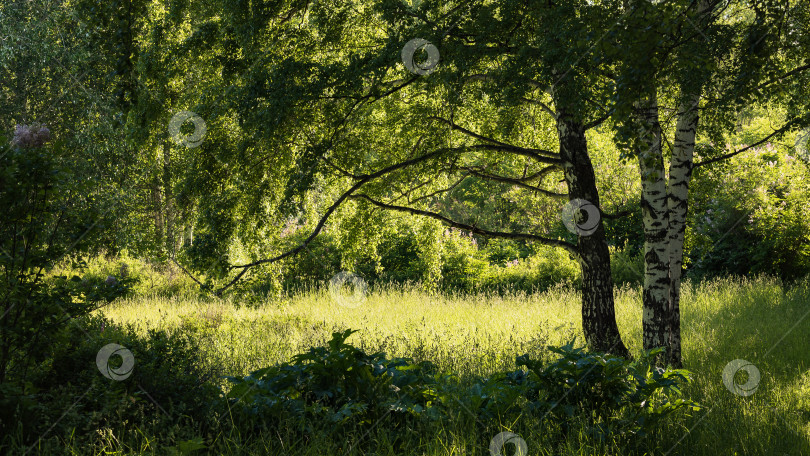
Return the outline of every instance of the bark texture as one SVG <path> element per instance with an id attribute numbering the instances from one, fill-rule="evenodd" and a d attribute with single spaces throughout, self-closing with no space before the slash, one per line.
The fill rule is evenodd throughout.
<path id="1" fill-rule="evenodd" d="M 640 131 L 637 151 L 641 178 L 642 194 L 641 200 L 645 243 L 644 247 L 645 269 L 643 292 L 643 349 L 663 347 L 668 348 L 669 342 L 669 328 L 671 321 L 669 313 L 670 280 L 669 271 L 670 254 L 669 247 L 669 220 L 667 186 L 661 143 L 661 129 L 658 119 L 657 96 L 653 92 L 638 103 L 638 123 Z"/>
<path id="2" fill-rule="evenodd" d="M 610 353 L 625 357 L 631 356 L 620 336 L 615 317 L 613 287 L 610 265 L 610 257 L 604 229 L 600 219 L 597 229 L 589 235 L 579 235 L 577 246 L 583 279 L 582 308 L 583 330 L 587 344 L 593 350 Z M 559 113 L 557 127 L 564 173 L 569 192 L 569 199 L 583 199 L 599 207 L 599 198 L 594 171 L 588 152 L 584 126 L 563 113 Z"/>
<path id="3" fill-rule="evenodd" d="M 695 140 L 698 122 L 698 104 L 701 96 L 705 75 L 686 70 L 681 76 L 681 90 L 668 179 L 666 190 L 667 231 L 665 243 L 669 254 L 666 260 L 669 287 L 663 309 L 655 308 L 663 311 L 663 318 L 659 319 L 657 315 L 651 319 L 650 334 L 644 333 L 645 348 L 651 348 L 660 342 L 666 349 L 665 355 L 659 362 L 678 368 L 682 367 L 682 341 L 681 334 L 680 289 L 683 272 L 683 257 L 684 239 L 688 209 L 689 187 L 694 160 Z M 697 15 L 693 25 L 699 30 L 705 28 L 711 18 L 712 5 L 709 0 L 700 0 L 697 5 Z M 659 306 L 660 291 L 651 284 L 650 306 Z M 703 43 L 693 43 L 687 52 L 696 56 L 704 52 Z M 647 300 L 647 287 L 645 282 L 645 305 Z M 645 313 L 645 324 L 648 319 Z M 658 119 L 657 112 L 654 119 Z"/>
<path id="4" fill-rule="evenodd" d="M 699 96 L 691 93 L 680 106 L 675 132 L 672 156 L 670 161 L 668 195 L 669 225 L 668 238 L 670 247 L 669 272 L 671 283 L 668 306 L 669 320 L 667 339 L 668 345 L 668 363 L 676 367 L 682 367 L 680 321 L 680 284 L 683 268 L 683 253 L 686 218 L 688 211 L 688 193 L 693 164 L 693 157 L 698 116 L 697 107 Z"/>

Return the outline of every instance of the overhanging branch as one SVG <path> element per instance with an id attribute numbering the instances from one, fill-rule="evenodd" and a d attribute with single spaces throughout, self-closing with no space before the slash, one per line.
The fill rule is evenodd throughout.
<path id="1" fill-rule="evenodd" d="M 584 125 L 583 130 L 585 130 L 586 131 L 599 126 L 604 123 L 604 122 L 610 118 L 610 114 L 608 113 Z"/>
<path id="2" fill-rule="evenodd" d="M 376 200 L 365 194 L 350 195 L 350 199 L 363 199 L 376 206 L 389 210 L 393 210 L 432 218 L 440 221 L 448 226 L 461 229 L 487 237 L 522 240 L 527 240 L 539 242 L 546 245 L 562 247 L 575 256 L 579 256 L 576 246 L 570 243 L 561 240 L 548 238 L 543 237 L 526 233 L 504 232 L 487 230 L 471 225 L 457 222 L 439 214 L 434 212 L 408 207 L 389 204 Z"/>
<path id="3" fill-rule="evenodd" d="M 793 120 L 788 122 L 783 126 L 762 139 L 754 143 L 736 151 L 716 157 L 697 163 L 693 167 L 693 169 L 730 158 L 748 150 L 759 146 L 767 142 L 774 137 L 779 136 L 790 130 L 796 122 Z"/>
<path id="4" fill-rule="evenodd" d="M 600 210 L 601 217 L 605 219 L 618 219 L 629 215 L 633 212 L 629 211 L 623 211 L 615 213 L 607 213 L 603 212 Z"/>
<path id="5" fill-rule="evenodd" d="M 558 117 L 558 114 L 553 110 L 546 104 L 541 101 L 534 99 L 523 97 L 521 97 L 521 100 L 527 103 L 534 104 L 538 106 L 551 116 L 555 121 Z"/>
<path id="6" fill-rule="evenodd" d="M 524 148 L 499 141 L 482 135 L 460 126 L 448 119 L 437 116 L 432 116 L 427 118 L 439 121 L 446 124 L 452 129 L 489 144 L 480 144 L 473 147 L 485 148 L 489 150 L 500 150 L 530 157 L 537 159 L 542 158 L 544 163 L 555 164 L 561 164 L 561 156 L 557 153 L 542 149 Z"/>
<path id="7" fill-rule="evenodd" d="M 527 178 L 517 179 L 499 175 L 484 172 L 468 167 L 460 167 L 459 169 L 466 171 L 473 175 L 482 179 L 511 184 L 523 188 L 554 198 L 568 198 L 568 195 L 554 192 L 526 183 L 528 179 Z"/>
<path id="8" fill-rule="evenodd" d="M 757 86 L 757 89 L 761 89 L 773 83 L 782 81 L 784 79 L 807 70 L 810 69 L 810 63 L 800 66 L 777 77 L 771 79 Z"/>
<path id="9" fill-rule="evenodd" d="M 459 179 L 448 187 L 437 190 L 429 194 L 418 197 L 412 199 L 407 195 L 402 195 L 406 197 L 410 204 L 414 203 L 431 198 L 440 194 L 447 193 L 455 189 L 459 185 L 468 177 L 469 177 L 469 173 L 462 175 Z"/>
<path id="10" fill-rule="evenodd" d="M 531 149 L 508 145 L 484 144 L 479 144 L 466 147 L 473 149 L 487 150 L 508 152 L 513 154 L 531 158 L 540 163 L 555 165 L 561 165 L 564 163 L 558 154 L 554 159 L 546 155 L 541 155 L 549 152 L 538 149 Z"/>
<path id="11" fill-rule="evenodd" d="M 539 100 L 531 98 L 521 97 L 520 100 L 529 103 L 534 104 L 540 107 L 554 119 L 557 119 L 558 115 L 552 108 L 545 103 Z M 494 81 L 494 79 L 491 75 L 485 74 L 473 74 L 467 78 L 467 80 L 476 81 Z M 542 89 L 544 93 L 551 93 L 547 88 L 542 86 L 534 81 L 529 81 L 528 85 L 533 88 L 538 89 Z"/>
<path id="12" fill-rule="evenodd" d="M 303 240 L 301 244 L 292 249 L 271 258 L 264 259 L 241 265 L 234 265 L 229 268 L 242 270 L 229 282 L 215 291 L 215 295 L 220 295 L 234 284 L 252 267 L 268 263 L 272 263 L 296 254 L 305 248 L 319 234 L 326 222 L 338 207 L 352 195 L 352 193 L 370 181 L 379 177 L 415 164 L 433 159 L 450 152 L 460 152 L 459 148 L 443 148 L 413 159 L 408 160 L 386 167 L 373 173 L 360 175 L 357 176 L 357 182 L 340 196 L 325 212 L 309 236 Z"/>

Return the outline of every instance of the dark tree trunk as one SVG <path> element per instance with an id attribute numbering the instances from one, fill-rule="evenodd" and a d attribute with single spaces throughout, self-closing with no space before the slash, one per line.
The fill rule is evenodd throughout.
<path id="1" fill-rule="evenodd" d="M 161 195 L 161 185 L 159 181 L 155 181 L 152 187 L 153 213 L 155 236 L 155 247 L 161 252 L 165 246 L 164 241 L 164 230 L 163 209 L 163 205 Z"/>
<path id="2" fill-rule="evenodd" d="M 583 279 L 582 308 L 583 329 L 586 341 L 590 349 L 626 357 L 631 356 L 622 340 L 617 326 L 614 307 L 613 284 L 610 266 L 610 257 L 604 229 L 601 218 L 594 232 L 579 234 L 577 246 Z M 591 203 L 599 209 L 600 205 L 594 170 L 588 152 L 585 131 L 582 124 L 561 112 L 558 118 L 557 126 L 564 172 L 570 200 L 581 199 Z"/>

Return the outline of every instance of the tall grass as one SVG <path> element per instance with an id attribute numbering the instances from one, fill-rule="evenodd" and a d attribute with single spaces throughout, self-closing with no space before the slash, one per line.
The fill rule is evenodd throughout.
<path id="1" fill-rule="evenodd" d="M 295 354 L 326 341 L 334 330 L 351 328 L 360 330 L 349 340 L 363 349 L 430 361 L 460 377 L 485 376 L 496 371 L 514 368 L 514 356 L 526 353 L 540 354 L 547 345 L 560 345 L 581 334 L 580 297 L 577 291 L 562 286 L 535 295 L 447 295 L 424 292 L 412 287 L 385 287 L 372 291 L 357 309 L 342 306 L 325 290 L 312 290 L 278 302 L 255 306 L 240 306 L 237 301 L 155 295 L 119 300 L 100 311 L 117 322 L 134 324 L 144 333 L 148 328 L 192 328 L 205 343 L 206 356 L 217 363 L 225 375 L 244 375 L 253 370 L 290 359 Z M 683 354 L 685 366 L 694 373 L 694 382 L 685 388 L 686 396 L 703 404 L 705 409 L 688 421 L 662 428 L 651 453 L 701 455 L 810 454 L 810 354 L 807 347 L 810 323 L 810 279 L 795 284 L 789 289 L 771 277 L 730 278 L 684 284 L 682 303 Z M 237 434 L 219 438 L 220 452 L 240 454 L 282 447 L 291 454 L 334 454 L 349 449 L 345 442 L 332 442 L 328 438 L 287 436 L 269 432 L 264 442 L 244 442 Z M 470 423 L 410 435 L 412 454 L 487 454 Z M 519 423 L 503 423 L 503 429 L 519 429 L 532 454 L 600 454 L 623 451 L 581 436 L 571 436 L 564 449 L 547 447 L 543 436 Z M 627 287 L 616 290 L 617 321 L 626 343 L 635 353 L 641 349 L 641 290 Z M 749 397 L 738 396 L 725 387 L 722 375 L 725 365 L 738 358 L 752 362 L 762 375 L 756 392 Z M 405 431 L 385 428 L 384 422 L 363 438 L 375 440 L 378 453 L 392 433 Z M 745 373 L 737 373 L 736 382 L 745 383 Z M 363 445 L 349 445 L 361 455 Z"/>

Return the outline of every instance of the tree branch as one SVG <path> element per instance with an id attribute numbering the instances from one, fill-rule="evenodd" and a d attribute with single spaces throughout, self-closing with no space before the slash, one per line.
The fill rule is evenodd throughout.
<path id="1" fill-rule="evenodd" d="M 568 198 L 568 194 L 562 194 L 554 192 L 535 186 L 526 183 L 527 179 L 525 178 L 521 179 L 517 179 L 504 176 L 486 173 L 478 171 L 476 169 L 468 167 L 460 167 L 459 169 L 466 171 L 475 176 L 484 179 L 498 182 L 507 183 L 523 188 L 546 195 L 553 198 Z"/>
<path id="2" fill-rule="evenodd" d="M 754 143 L 739 150 L 700 162 L 693 165 L 693 169 L 730 158 L 748 150 L 754 148 L 767 142 L 772 138 L 783 134 L 791 128 L 795 122 L 794 121 L 790 121 L 783 126 L 762 139 Z"/>
<path id="3" fill-rule="evenodd" d="M 473 147 L 486 148 L 490 150 L 499 150 L 516 153 L 521 155 L 528 156 L 533 158 L 544 157 L 545 163 L 554 164 L 562 164 L 561 156 L 557 153 L 542 149 L 538 149 L 524 148 L 499 141 L 471 131 L 454 123 L 450 120 L 437 116 L 432 116 L 427 119 L 437 120 L 450 126 L 452 130 L 456 130 L 466 135 L 490 144 L 482 144 Z M 550 159 L 553 161 L 548 161 Z"/>
<path id="4" fill-rule="evenodd" d="M 806 70 L 810 69 L 810 63 L 803 65 L 798 67 L 780 76 L 771 79 L 763 83 L 755 88 L 760 89 L 773 83 L 778 82 L 788 77 Z"/>
<path id="5" fill-rule="evenodd" d="M 606 213 L 601 211 L 601 209 L 600 208 L 601 217 L 605 219 L 616 219 L 624 217 L 631 214 L 633 212 L 629 211 L 623 211 L 616 213 Z"/>
<path id="6" fill-rule="evenodd" d="M 370 174 L 358 175 L 358 181 L 338 198 L 325 212 L 311 233 L 299 246 L 271 258 L 264 259 L 241 265 L 232 265 L 229 269 L 241 269 L 241 271 L 229 282 L 215 291 L 215 295 L 220 296 L 223 292 L 234 284 L 252 267 L 268 263 L 272 263 L 296 254 L 305 248 L 320 232 L 328 219 L 341 204 L 355 191 L 368 182 L 372 180 L 397 170 L 444 155 L 448 152 L 459 152 L 458 148 L 449 149 L 443 148 L 422 156 L 395 164 L 382 169 Z"/>
<path id="7" fill-rule="evenodd" d="M 558 116 L 556 112 L 552 110 L 549 106 L 542 102 L 538 100 L 522 97 L 521 96 L 521 100 L 529 103 L 538 105 L 539 106 L 556 120 Z"/>
<path id="8" fill-rule="evenodd" d="M 608 113 L 588 123 L 583 126 L 583 130 L 586 131 L 592 128 L 597 127 L 603 123 L 608 119 L 610 118 L 610 114 Z"/>
<path id="9" fill-rule="evenodd" d="M 525 233 L 503 232 L 486 230 L 475 226 L 454 221 L 437 213 L 414 208 L 383 203 L 372 198 L 365 194 L 350 195 L 350 199 L 363 199 L 377 206 L 385 209 L 406 212 L 411 214 L 429 217 L 440 221 L 448 226 L 465 230 L 482 236 L 498 238 L 528 240 L 539 242 L 546 245 L 562 247 L 575 256 L 579 256 L 576 246 L 570 243 L 560 240 Z"/>
<path id="10" fill-rule="evenodd" d="M 204 289 L 204 285 L 200 281 L 178 262 L 176 260 L 174 257 L 170 257 L 171 261 L 175 263 L 181 270 L 184 273 L 189 277 L 203 289 Z"/>
<path id="11" fill-rule="evenodd" d="M 456 188 L 462 182 L 469 176 L 469 173 L 465 174 L 455 182 L 451 185 L 449 187 L 437 190 L 429 194 L 414 198 L 412 201 L 410 198 L 410 191 L 406 194 L 402 195 L 412 204 L 435 196 L 440 194 L 449 192 Z"/>
<path id="12" fill-rule="evenodd" d="M 521 97 L 522 101 L 538 105 L 547 113 L 553 117 L 556 121 L 557 118 L 557 113 L 546 104 L 538 100 L 529 98 Z M 467 80 L 482 81 L 491 81 L 495 79 L 487 74 L 475 74 L 468 77 Z M 544 87 L 535 81 L 530 81 L 526 84 L 535 89 L 539 89 L 546 93 L 551 94 L 550 90 L 548 90 L 548 87 Z"/>
<path id="13" fill-rule="evenodd" d="M 560 166 L 564 163 L 561 158 L 550 158 L 540 153 L 547 153 L 547 151 L 536 149 L 531 149 L 508 145 L 479 144 L 465 147 L 470 149 L 474 149 L 498 151 L 508 152 L 514 154 L 531 158 L 538 162 L 556 166 Z"/>

